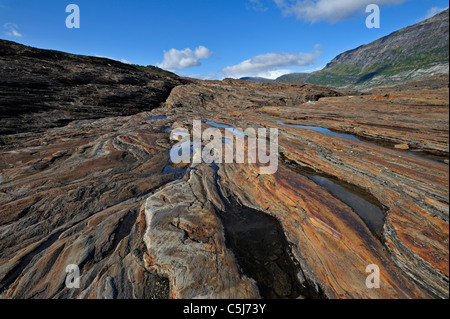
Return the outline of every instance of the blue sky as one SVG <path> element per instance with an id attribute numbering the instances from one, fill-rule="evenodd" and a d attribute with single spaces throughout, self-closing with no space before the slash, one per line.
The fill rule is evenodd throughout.
<path id="1" fill-rule="evenodd" d="M 40 48 L 53 49 L 72 53 L 108 57 L 130 63 L 145 65 L 157 65 L 181 75 L 210 79 L 221 79 L 225 77 L 261 76 L 274 78 L 285 73 L 310 71 L 322 68 L 338 54 L 389 34 L 399 29 L 416 23 L 427 16 L 448 7 L 448 1 L 434 0 L 214 0 L 55 0 L 0 0 L 0 38 Z M 366 28 L 366 6 L 371 3 L 378 4 L 380 8 L 381 26 L 378 30 Z M 73 3 L 80 7 L 80 29 L 67 29 L 65 22 L 69 13 L 65 12 L 66 6 Z"/>

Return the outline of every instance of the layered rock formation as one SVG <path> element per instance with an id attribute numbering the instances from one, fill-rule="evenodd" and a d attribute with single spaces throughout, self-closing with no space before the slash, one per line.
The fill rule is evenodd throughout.
<path id="1" fill-rule="evenodd" d="M 402 86 L 381 88 L 364 95 L 312 85 L 254 83 L 236 80 L 204 81 L 157 77 L 139 88 L 130 103 L 142 98 L 138 93 L 154 87 L 170 87 L 152 104 L 155 109 L 131 115 L 72 121 L 63 127 L 52 127 L 37 135 L 20 114 L 6 123 L 25 123 L 22 133 L 3 135 L 0 152 L 0 298 L 448 298 L 448 173 L 448 76 Z M 182 127 L 192 132 L 192 120 L 201 120 L 204 128 L 216 124 L 244 128 L 272 127 L 279 129 L 278 170 L 274 175 L 260 175 L 260 164 L 200 164 L 174 165 L 170 160 L 170 130 Z M 107 82 L 131 71 L 128 66 L 116 67 L 117 74 L 105 74 L 104 92 L 120 95 L 123 85 Z M 80 288 L 71 289 L 66 286 L 66 267 L 72 263 L 80 267 Z M 380 289 L 366 287 L 367 265 L 379 266 L 381 277 Z M 8 94 L 0 96 L 0 109 L 8 110 L 12 97 Z M 408 144 L 408 151 L 395 149 L 396 144 Z M 3 60 L 2 67 L 7 69 L 10 62 Z M 52 99 L 57 99 L 61 91 L 56 90 Z M 73 69 L 65 76 L 73 78 Z M 107 64 L 110 60 L 95 60 Z"/>
<path id="2" fill-rule="evenodd" d="M 280 129 L 280 157 L 288 166 L 283 165 L 274 176 L 260 176 L 256 167 L 223 165 L 225 181 L 243 204 L 265 211 L 280 220 L 289 242 L 295 244 L 293 251 L 307 277 L 320 292 L 331 298 L 350 297 L 444 297 L 448 295 L 448 167 L 448 77 L 435 79 L 438 88 L 430 89 L 418 82 L 402 87 L 384 88 L 385 95 L 380 95 L 378 90 L 371 95 L 322 98 L 317 102 L 288 107 L 270 106 L 236 112 L 221 113 L 217 109 L 214 118 L 207 119 L 237 127 L 276 127 Z M 313 173 L 348 183 L 355 193 L 368 197 L 372 196 L 385 213 L 381 236 L 371 233 L 353 210 L 339 206 L 343 201 L 333 202 L 337 199 L 329 192 L 321 193 L 324 188 L 311 181 Z M 386 288 L 379 290 L 366 290 L 364 281 L 365 268 L 370 263 L 386 266 L 383 272 Z M 173 105 L 184 106 L 190 109 L 190 102 L 185 98 L 174 101 L 181 91 L 197 95 L 205 89 L 203 85 L 192 84 L 185 87 L 177 87 L 169 99 Z M 332 135 L 314 131 L 314 125 L 351 134 L 360 139 Z M 395 149 L 394 144 L 402 142 L 409 145 L 417 152 L 402 152 Z M 428 156 L 428 153 L 439 154 L 443 157 Z M 293 169 L 301 174 L 292 174 Z"/>

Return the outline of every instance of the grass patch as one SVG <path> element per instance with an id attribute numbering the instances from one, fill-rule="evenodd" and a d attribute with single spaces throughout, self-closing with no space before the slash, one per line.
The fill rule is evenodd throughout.
<path id="1" fill-rule="evenodd" d="M 3 145 L 10 145 L 12 144 L 12 140 L 10 136 L 1 136 L 0 139 L 0 144 Z"/>
<path id="2" fill-rule="evenodd" d="M 133 66 L 137 68 L 147 72 L 154 73 L 162 75 L 174 77 L 178 77 L 176 74 L 169 71 L 167 71 L 158 67 L 150 65 L 145 66 L 133 64 Z"/>

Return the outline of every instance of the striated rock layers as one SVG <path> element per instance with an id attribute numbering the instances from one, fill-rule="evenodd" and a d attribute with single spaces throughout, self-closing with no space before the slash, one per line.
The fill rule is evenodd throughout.
<path id="1" fill-rule="evenodd" d="M 213 177 L 213 169 L 209 167 L 201 167 L 195 170 L 191 170 L 185 181 L 177 181 L 167 186 L 147 199 L 145 206 L 147 229 L 144 239 L 148 248 L 147 267 L 170 278 L 172 298 L 256 298 L 260 296 L 255 282 L 241 274 L 237 261 L 232 251 L 227 248 L 223 227 L 215 211 L 213 202 L 217 195 L 214 191 L 216 187 Z M 209 199 L 204 194 L 205 190 L 212 191 L 215 196 Z"/>
<path id="2" fill-rule="evenodd" d="M 292 251 L 311 286 L 330 298 L 443 297 L 448 296 L 448 95 L 447 79 L 434 79 L 438 88 L 431 89 L 417 81 L 410 86 L 385 88 L 382 97 L 377 91 L 370 95 L 324 98 L 318 101 L 290 107 L 269 106 L 237 112 L 233 109 L 205 118 L 236 127 L 276 127 L 280 129 L 280 159 L 284 163 L 275 175 L 261 176 L 256 168 L 246 165 L 225 165 L 218 171 L 240 203 L 265 211 L 279 220 L 292 247 Z M 316 183 L 312 175 L 345 182 L 352 191 L 369 198 L 384 210 L 384 223 L 381 234 L 373 234 L 354 210 L 336 200 L 336 196 Z M 369 290 L 365 287 L 365 267 L 369 264 L 384 265 L 382 272 L 385 289 Z M 191 84 L 185 88 L 177 87 L 169 99 L 174 105 L 190 107 L 185 98 L 174 101 L 179 91 L 203 92 L 204 87 Z M 394 148 L 400 141 L 411 145 L 415 152 L 402 152 Z M 329 133 L 317 132 L 314 126 L 331 129 Z M 339 133 L 352 133 L 351 138 Z"/>
<path id="3" fill-rule="evenodd" d="M 4 135 L 0 153 L 0 298 L 448 298 L 449 214 L 448 177 L 448 76 L 397 87 L 381 88 L 363 95 L 311 85 L 254 83 L 236 80 L 210 81 L 167 79 L 167 87 L 180 80 L 159 108 L 132 115 L 70 121 L 66 126 L 49 128 L 38 135 L 25 129 L 20 133 Z M 173 145 L 169 135 L 172 129 L 182 127 L 192 131 L 192 120 L 201 120 L 204 128 L 223 125 L 243 128 L 273 127 L 279 128 L 278 169 L 274 175 L 260 175 L 260 164 L 199 164 L 175 165 L 170 162 L 169 151 Z M 67 288 L 66 267 L 71 264 L 79 265 L 80 288 Z M 376 265 L 380 271 L 380 289 L 366 286 L 368 265 Z M 121 84 L 105 84 L 109 91 L 121 90 Z M 408 150 L 395 149 L 398 144 L 408 144 Z M 25 121 L 21 114 L 14 121 Z M 246 151 L 253 146 L 245 143 Z"/>

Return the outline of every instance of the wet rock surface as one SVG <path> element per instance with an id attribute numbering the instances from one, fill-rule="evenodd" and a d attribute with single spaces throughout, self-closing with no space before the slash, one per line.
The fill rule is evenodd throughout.
<path id="1" fill-rule="evenodd" d="M 297 272 L 301 271 L 290 256 L 290 248 L 282 229 L 278 222 L 270 216 L 254 209 L 239 205 L 234 202 L 232 202 L 226 206 L 225 212 L 219 212 L 220 219 L 223 223 L 227 240 L 231 248 L 236 255 L 237 259 L 243 270 L 247 275 L 256 280 L 260 293 L 263 298 L 281 298 L 316 297 L 316 292 L 308 287 L 306 282 L 302 284 L 297 277 Z"/>
<path id="2" fill-rule="evenodd" d="M 47 128 L 37 135 L 22 115 L 8 115 L 5 123 L 25 123 L 21 133 L 3 133 L 0 156 L 0 297 L 5 298 L 376 298 L 448 298 L 448 76 L 402 86 L 381 88 L 361 94 L 335 90 L 318 86 L 253 83 L 232 80 L 180 83 L 178 79 L 148 79 L 147 88 L 159 83 L 170 89 L 160 107 L 133 115 L 113 114 L 107 118 L 75 120 L 61 127 Z M 279 167 L 274 175 L 259 175 L 259 164 L 190 164 L 179 168 L 170 163 L 170 131 L 181 126 L 192 131 L 192 120 L 201 120 L 206 129 L 208 121 L 234 127 L 275 127 L 279 129 Z M 322 180 L 311 178 L 311 173 L 350 185 L 355 195 L 370 201 L 384 212 L 384 217 L 379 234 L 375 233 L 351 205 L 329 190 Z M 381 289 L 366 288 L 366 266 L 377 264 L 381 273 Z M 70 264 L 78 264 L 81 276 L 80 289 L 66 288 L 66 267 Z M 294 125 L 320 127 L 358 137 L 354 139 L 298 127 Z M 443 161 L 409 153 L 415 150 L 432 153 Z M 107 82 L 108 91 L 121 90 L 121 85 Z M 15 80 L 11 77 L 2 77 L 2 88 Z M 409 144 L 409 152 L 394 148 L 400 144 Z M 136 90 L 130 104 L 143 97 Z M 42 63 L 58 65 L 59 57 L 47 62 Z M 8 103 L 0 105 L 3 112 L 9 108 Z M 24 90 L 33 86 L 24 84 Z"/>

